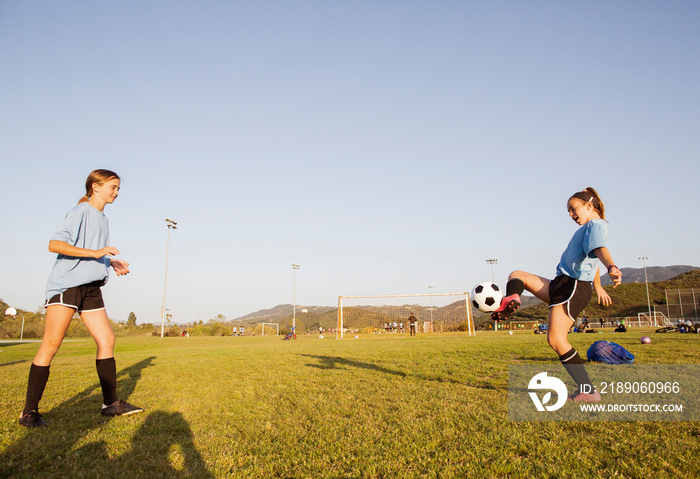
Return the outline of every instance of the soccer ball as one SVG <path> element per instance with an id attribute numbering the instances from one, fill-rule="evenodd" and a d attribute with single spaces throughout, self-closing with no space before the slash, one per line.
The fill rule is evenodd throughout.
<path id="1" fill-rule="evenodd" d="M 651 338 L 647 336 L 643 336 L 645 337 L 642 337 L 640 341 L 641 341 L 642 344 L 650 344 L 651 342 Z"/>
<path id="2" fill-rule="evenodd" d="M 495 311 L 500 305 L 503 295 L 499 287 L 495 283 L 489 282 L 481 282 L 473 288 L 471 295 L 472 305 L 480 311 L 486 313 Z"/>

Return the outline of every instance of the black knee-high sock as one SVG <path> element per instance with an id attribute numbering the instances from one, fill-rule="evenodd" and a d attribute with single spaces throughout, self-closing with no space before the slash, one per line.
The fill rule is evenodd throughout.
<path id="1" fill-rule="evenodd" d="M 32 363 L 29 374 L 25 406 L 23 411 L 23 415 L 28 413 L 33 410 L 38 412 L 38 404 L 41 399 L 49 377 L 50 370 L 50 366 L 37 366 Z"/>
<path id="2" fill-rule="evenodd" d="M 577 351 L 572 346 L 571 350 L 563 355 L 559 356 L 560 361 L 568 373 L 576 383 L 580 391 L 583 384 L 587 385 L 591 388 L 585 392 L 593 393 L 593 388 L 590 379 L 586 371 L 582 360 Z"/>
<path id="3" fill-rule="evenodd" d="M 117 381 L 116 374 L 116 363 L 114 357 L 106 359 L 96 359 L 96 367 L 103 395 L 103 404 L 110 405 L 119 400 L 116 390 L 116 385 Z"/>
<path id="4" fill-rule="evenodd" d="M 510 296 L 514 294 L 522 295 L 524 288 L 524 283 L 521 279 L 517 278 L 513 278 L 508 281 L 506 287 L 506 296 Z"/>

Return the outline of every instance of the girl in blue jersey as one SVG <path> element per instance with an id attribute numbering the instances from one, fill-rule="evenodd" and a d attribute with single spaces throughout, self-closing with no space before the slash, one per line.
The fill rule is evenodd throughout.
<path id="1" fill-rule="evenodd" d="M 579 354 L 568 341 L 568 332 L 578 316 L 589 303 L 592 295 L 591 284 L 595 288 L 599 304 L 607 305 L 611 304 L 611 298 L 602 287 L 600 281 L 599 262 L 606 267 L 615 287 L 621 283 L 622 273 L 615 264 L 606 246 L 607 240 L 608 224 L 605 220 L 605 207 L 596 190 L 590 187 L 571 196 L 567 203 L 567 209 L 570 217 L 581 226 L 571 239 L 558 264 L 555 279 L 550 280 L 522 271 L 515 271 L 510 274 L 506 289 L 506 295 L 501 302 L 500 306 L 492 315 L 492 319 L 498 321 L 508 319 L 520 305 L 520 295 L 526 289 L 539 299 L 549 304 L 548 342 L 558 355 L 561 362 L 579 387 L 570 400 L 592 402 L 600 400 L 600 394 L 594 390 Z M 590 387 L 582 388 L 582 384 Z"/>
<path id="2" fill-rule="evenodd" d="M 68 212 L 63 222 L 53 235 L 49 243 L 49 251 L 58 255 L 48 281 L 46 296 L 46 320 L 43 340 L 30 368 L 25 407 L 18 422 L 25 427 L 38 427 L 46 425 L 38 411 L 38 405 L 49 377 L 49 367 L 63 340 L 76 310 L 97 344 L 96 367 L 103 394 L 102 416 L 135 414 L 144 410 L 120 400 L 116 392 L 116 366 L 113 354 L 115 337 L 109 323 L 100 289 L 108 280 L 110 266 L 118 276 L 130 273 L 126 261 L 113 258 L 120 250 L 110 245 L 108 221 L 103 211 L 107 204 L 112 204 L 119 194 L 120 177 L 110 170 L 94 170 L 88 177 L 86 183 L 86 194 L 75 207 Z"/>

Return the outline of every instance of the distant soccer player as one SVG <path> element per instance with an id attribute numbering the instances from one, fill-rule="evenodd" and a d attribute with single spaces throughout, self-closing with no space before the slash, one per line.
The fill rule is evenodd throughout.
<path id="1" fill-rule="evenodd" d="M 579 354 L 568 341 L 567 333 L 580 312 L 588 305 L 592 295 L 591 282 L 595 288 L 599 304 L 607 305 L 611 304 L 611 298 L 602 287 L 600 282 L 599 261 L 606 267 L 615 287 L 621 283 L 622 273 L 614 263 L 611 255 L 606 246 L 607 242 L 608 224 L 605 220 L 605 207 L 598 194 L 594 189 L 590 187 L 571 196 L 567 203 L 567 209 L 570 217 L 581 226 L 572 237 L 557 267 L 555 280 L 550 280 L 522 271 L 515 271 L 510 274 L 506 289 L 506 295 L 502 300 L 499 308 L 491 316 L 493 320 L 500 321 L 509 318 L 520 305 L 520 295 L 526 289 L 539 299 L 549 304 L 549 317 L 547 335 L 548 342 L 555 351 L 566 370 L 578 385 L 578 389 L 569 399 L 575 401 L 597 402 L 601 399 L 599 392 L 589 393 L 582 391 L 582 385 L 592 386 Z"/>
<path id="2" fill-rule="evenodd" d="M 73 315 L 77 311 L 97 344 L 96 367 L 102 390 L 103 397 L 102 416 L 135 414 L 144 410 L 119 399 L 116 389 L 116 365 L 113 355 L 115 337 L 109 323 L 100 288 L 107 282 L 111 266 L 118 276 L 130 273 L 128 262 L 113 258 L 120 250 L 109 245 L 110 241 L 108 221 L 103 212 L 106 205 L 114 202 L 120 191 L 120 177 L 110 170 L 94 170 L 88 177 L 86 183 L 86 194 L 75 207 L 68 212 L 63 222 L 53 235 L 49 243 L 49 251 L 58 255 L 48 281 L 46 296 L 46 319 L 43 340 L 30 368 L 25 406 L 18 423 L 26 427 L 47 426 L 37 409 L 49 376 L 49 367 L 65 336 Z"/>
<path id="3" fill-rule="evenodd" d="M 413 313 L 411 313 L 408 319 L 409 325 L 409 330 L 410 336 L 414 336 L 416 333 L 417 320 Z"/>

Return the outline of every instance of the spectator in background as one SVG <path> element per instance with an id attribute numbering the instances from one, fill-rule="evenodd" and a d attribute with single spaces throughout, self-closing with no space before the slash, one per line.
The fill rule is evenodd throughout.
<path id="1" fill-rule="evenodd" d="M 408 319 L 410 336 L 414 336 L 416 334 L 417 320 L 413 313 L 411 313 Z"/>

